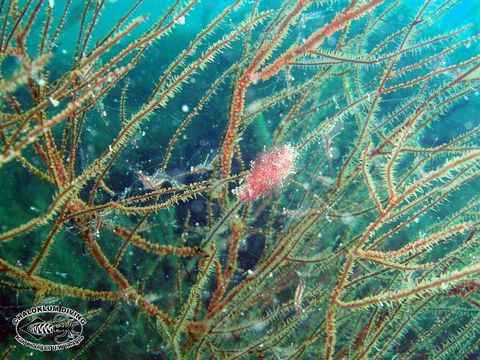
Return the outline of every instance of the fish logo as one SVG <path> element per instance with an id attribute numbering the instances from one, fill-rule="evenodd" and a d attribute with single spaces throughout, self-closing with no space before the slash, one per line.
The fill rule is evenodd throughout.
<path id="1" fill-rule="evenodd" d="M 16 328 L 17 335 L 15 339 L 21 344 L 36 350 L 43 351 L 56 351 L 70 348 L 79 344 L 84 338 L 82 335 L 84 326 L 86 322 L 85 318 L 79 313 L 72 309 L 56 305 L 51 305 L 47 306 L 39 306 L 25 310 L 16 316 L 12 321 Z"/>

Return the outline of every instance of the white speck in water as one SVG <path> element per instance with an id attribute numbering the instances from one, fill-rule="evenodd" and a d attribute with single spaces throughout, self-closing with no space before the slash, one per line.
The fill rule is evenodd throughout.
<path id="1" fill-rule="evenodd" d="M 185 18 L 185 16 L 183 16 L 176 18 L 174 21 L 175 23 L 180 25 L 184 25 L 186 21 Z"/>
<path id="2" fill-rule="evenodd" d="M 349 225 L 350 226 L 354 224 L 354 218 L 351 214 L 347 213 L 345 213 L 341 215 L 341 220 L 345 225 Z"/>
<path id="3" fill-rule="evenodd" d="M 339 158 L 340 156 L 340 149 L 339 151 L 338 147 L 333 146 L 330 150 L 330 154 L 329 154 L 331 159 L 335 160 Z"/>
<path id="4" fill-rule="evenodd" d="M 53 98 L 54 97 L 49 97 L 49 100 L 54 107 L 57 107 L 59 105 L 59 101 Z"/>
<path id="5" fill-rule="evenodd" d="M 184 104 L 183 106 L 182 104 L 181 110 L 186 113 L 187 111 L 188 113 L 189 109 L 188 105 Z"/>

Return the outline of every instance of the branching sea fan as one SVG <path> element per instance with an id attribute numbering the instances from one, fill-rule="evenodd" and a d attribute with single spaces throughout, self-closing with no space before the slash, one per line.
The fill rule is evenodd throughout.
<path id="1" fill-rule="evenodd" d="M 0 359 L 57 358 L 108 360 L 116 353 L 118 359 L 238 360 L 369 359 L 480 359 L 480 51 L 479 0 L 137 0 L 0 0 Z M 87 320 L 82 335 L 69 331 L 69 345 L 55 343 L 55 333 L 39 338 L 12 321 L 29 308 L 50 304 L 75 310 Z M 53 345 L 63 348 L 55 354 L 37 349 Z"/>

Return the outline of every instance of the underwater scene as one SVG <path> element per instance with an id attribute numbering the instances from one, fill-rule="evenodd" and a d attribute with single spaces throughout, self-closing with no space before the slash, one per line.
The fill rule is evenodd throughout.
<path id="1" fill-rule="evenodd" d="M 0 359 L 444 359 L 480 359 L 480 1 L 469 0 L 0 0 Z"/>

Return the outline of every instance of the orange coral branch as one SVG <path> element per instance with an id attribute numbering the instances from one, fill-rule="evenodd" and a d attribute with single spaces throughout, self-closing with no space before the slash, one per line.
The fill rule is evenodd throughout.
<path id="1" fill-rule="evenodd" d="M 309 52 L 314 51 L 324 40 L 327 36 L 331 35 L 337 31 L 343 29 L 349 25 L 351 21 L 359 18 L 373 9 L 385 0 L 372 0 L 372 1 L 355 10 L 350 10 L 340 13 L 334 18 L 332 22 L 324 26 L 311 35 L 302 45 L 293 47 L 278 58 L 271 64 L 261 71 L 259 77 L 264 81 L 275 75 L 283 68 L 299 57 L 304 55 Z"/>

